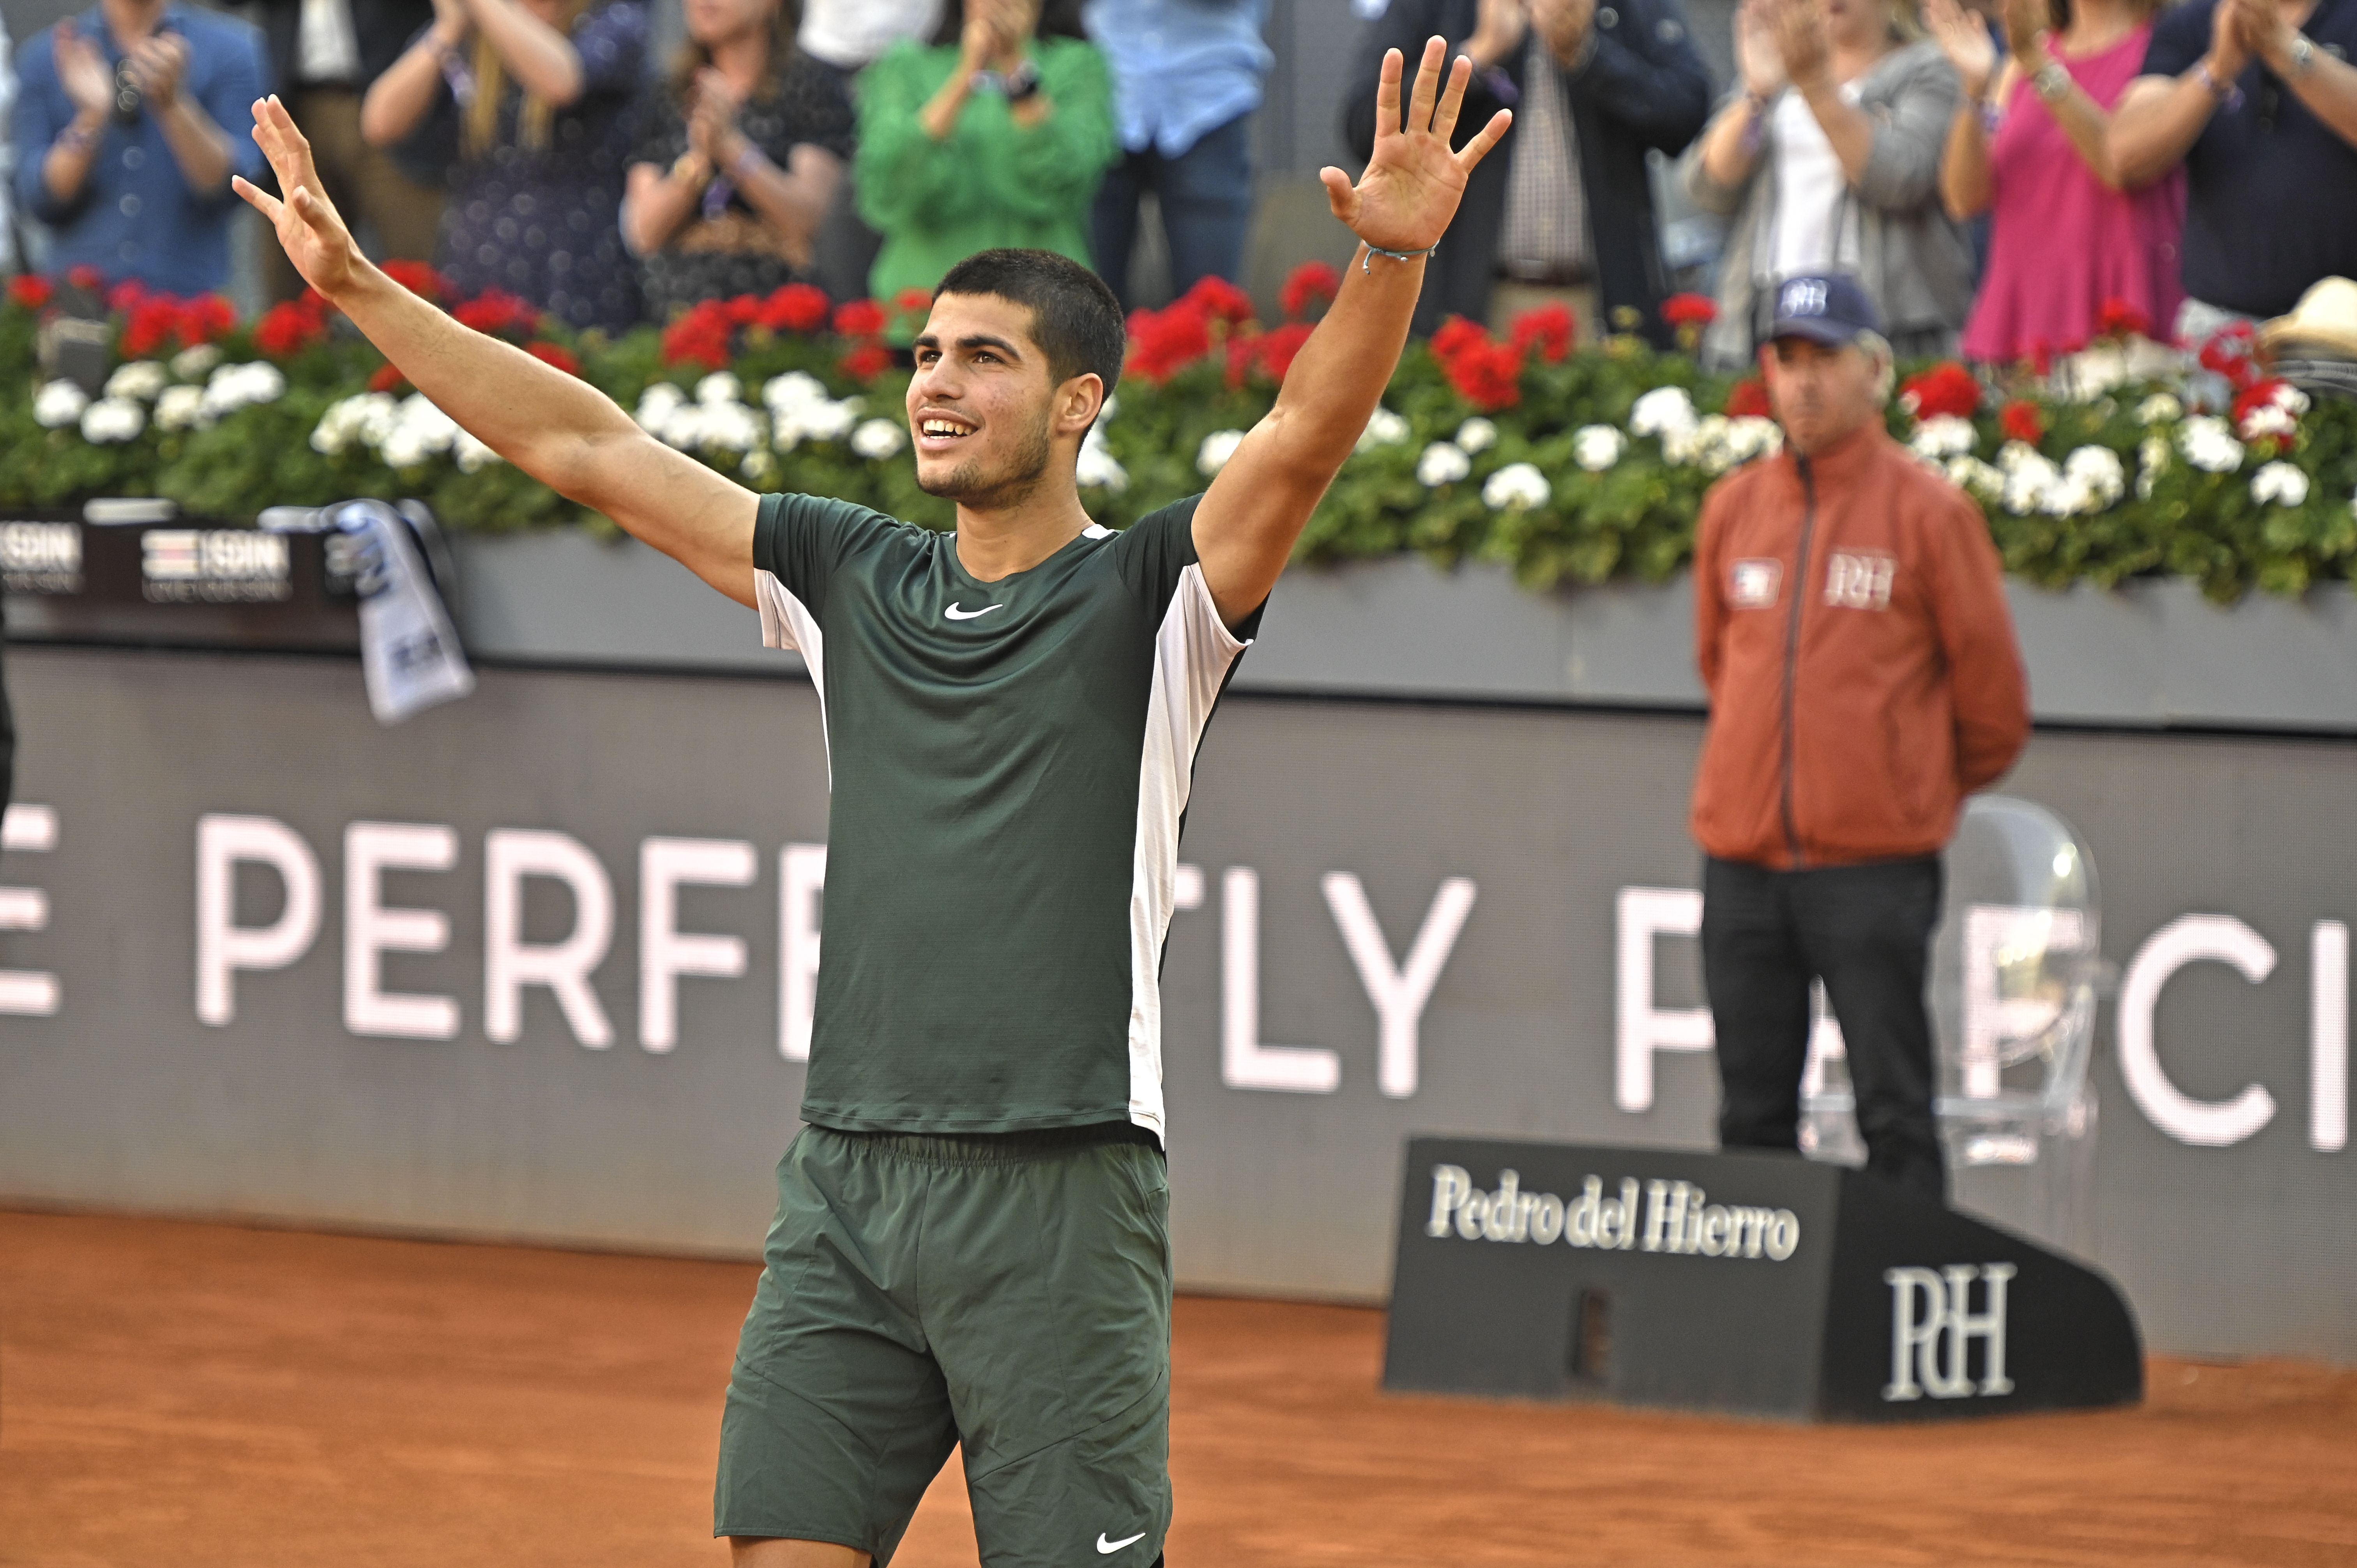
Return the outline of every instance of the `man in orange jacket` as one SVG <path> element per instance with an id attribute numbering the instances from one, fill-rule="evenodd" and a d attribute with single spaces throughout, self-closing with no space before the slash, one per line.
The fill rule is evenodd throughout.
<path id="1" fill-rule="evenodd" d="M 1782 455 L 1724 478 L 1706 498 L 1698 524 L 1695 569 L 1697 655 L 1712 713 L 1693 795 L 1691 829 L 1706 854 L 1702 954 L 1722 1083 L 1720 1138 L 1724 1147 L 1795 1150 L 1813 980 L 1822 979 L 1844 1034 L 1870 1172 L 1943 1197 L 1946 1176 L 1934 1117 L 1932 1033 L 1924 996 L 1930 941 L 1942 908 L 1942 852 L 1965 795 L 1996 781 L 2016 760 L 2029 733 L 2027 694 L 1995 549 L 1977 508 L 1889 437 L 1881 414 L 1890 386 L 1890 353 L 1869 300 L 1853 278 L 1835 274 L 1784 281 L 1761 368 L 1786 440 Z"/>

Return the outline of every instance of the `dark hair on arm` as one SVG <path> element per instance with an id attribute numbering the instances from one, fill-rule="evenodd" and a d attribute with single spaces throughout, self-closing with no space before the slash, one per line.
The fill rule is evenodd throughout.
<path id="1" fill-rule="evenodd" d="M 937 295 L 989 295 L 1029 309 L 1033 316 L 1031 336 L 1047 358 L 1051 377 L 1057 384 L 1085 373 L 1096 373 L 1109 397 L 1119 379 L 1126 346 L 1125 328 L 1118 299 L 1095 273 L 1060 253 L 1039 249 L 994 249 L 974 253 L 950 270 L 938 287 Z"/>
<path id="2" fill-rule="evenodd" d="M 1034 36 L 1041 38 L 1059 38 L 1085 40 L 1087 36 L 1082 20 L 1082 0 L 1043 0 Z M 965 17 L 965 0 L 948 0 L 929 42 L 933 47 L 954 46 L 960 42 Z"/>

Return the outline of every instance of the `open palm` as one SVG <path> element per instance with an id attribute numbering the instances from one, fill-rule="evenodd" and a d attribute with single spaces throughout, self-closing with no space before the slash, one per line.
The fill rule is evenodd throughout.
<path id="1" fill-rule="evenodd" d="M 361 268 L 361 255 L 347 227 L 323 190 L 308 143 L 275 94 L 253 103 L 253 137 L 269 162 L 285 199 L 273 198 L 240 177 L 232 181 L 237 193 L 264 215 L 300 275 L 322 295 L 333 299 Z"/>
<path id="2" fill-rule="evenodd" d="M 1401 107 L 1404 59 L 1399 50 L 1388 50 L 1382 64 L 1372 156 L 1355 187 L 1339 167 L 1320 170 L 1332 212 L 1371 247 L 1399 252 L 1423 251 L 1436 245 L 1457 211 L 1472 168 L 1495 146 L 1511 124 L 1512 113 L 1501 109 L 1460 152 L 1450 145 L 1471 71 L 1470 60 L 1459 56 L 1442 88 L 1447 43 L 1437 36 L 1426 45 L 1404 119 Z"/>

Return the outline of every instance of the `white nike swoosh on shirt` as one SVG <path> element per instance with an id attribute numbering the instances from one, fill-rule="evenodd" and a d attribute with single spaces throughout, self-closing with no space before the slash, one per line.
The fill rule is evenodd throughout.
<path id="1" fill-rule="evenodd" d="M 1125 1548 L 1144 1539 L 1144 1531 L 1117 1541 L 1109 1541 L 1102 1531 L 1096 1542 L 1096 1550 L 1101 1554 L 1109 1554 Z"/>
<path id="2" fill-rule="evenodd" d="M 974 611 L 963 611 L 957 603 L 953 602 L 945 611 L 945 616 L 952 620 L 968 620 L 978 618 L 1004 605 L 991 605 Z"/>

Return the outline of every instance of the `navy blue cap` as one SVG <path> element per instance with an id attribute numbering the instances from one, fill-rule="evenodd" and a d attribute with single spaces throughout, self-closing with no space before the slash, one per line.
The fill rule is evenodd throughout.
<path id="1" fill-rule="evenodd" d="M 1882 333 L 1878 311 L 1856 279 L 1847 274 L 1796 274 L 1779 284 L 1770 338 L 1798 336 L 1835 348 L 1854 344 L 1861 333 Z"/>

